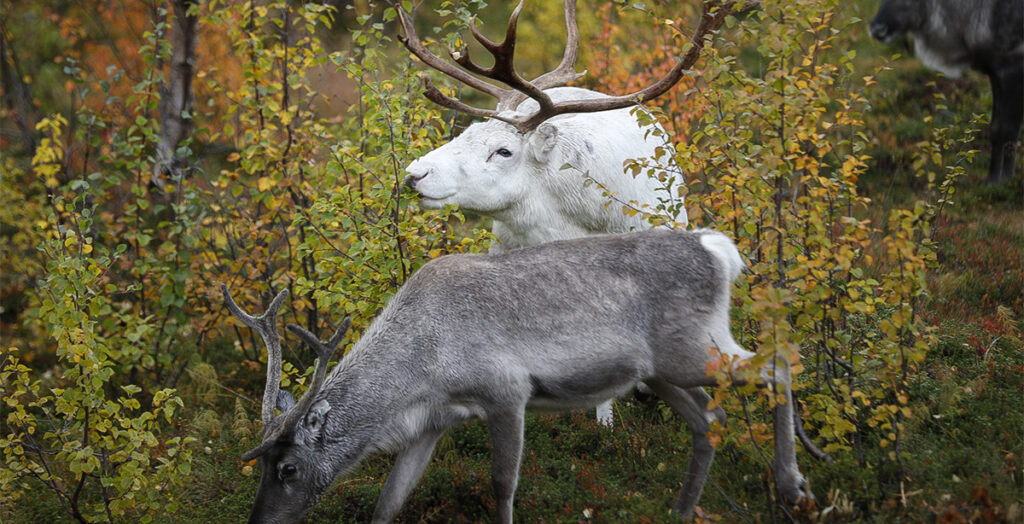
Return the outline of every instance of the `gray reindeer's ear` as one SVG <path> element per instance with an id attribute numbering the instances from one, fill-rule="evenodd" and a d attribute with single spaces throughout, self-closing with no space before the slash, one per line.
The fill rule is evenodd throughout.
<path id="1" fill-rule="evenodd" d="M 276 401 L 276 407 L 282 414 L 287 412 L 295 406 L 296 400 L 292 394 L 283 390 L 279 390 Z"/>
<path id="2" fill-rule="evenodd" d="M 326 414 L 330 411 L 331 407 L 328 401 L 324 399 L 322 399 L 313 404 L 305 418 L 305 429 L 314 434 L 318 434 L 326 419 Z"/>
<path id="3" fill-rule="evenodd" d="M 558 134 L 558 128 L 553 124 L 547 122 L 543 123 L 534 130 L 528 139 L 529 143 L 529 148 L 532 154 L 534 160 L 540 163 L 546 163 L 550 154 L 557 142 Z"/>

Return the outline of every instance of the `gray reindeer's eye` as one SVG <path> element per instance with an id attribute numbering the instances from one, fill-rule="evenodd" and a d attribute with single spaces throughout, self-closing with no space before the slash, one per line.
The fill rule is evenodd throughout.
<path id="1" fill-rule="evenodd" d="M 281 467 L 281 475 L 282 479 L 290 477 L 294 475 L 297 471 L 296 465 L 291 464 L 287 464 Z"/>

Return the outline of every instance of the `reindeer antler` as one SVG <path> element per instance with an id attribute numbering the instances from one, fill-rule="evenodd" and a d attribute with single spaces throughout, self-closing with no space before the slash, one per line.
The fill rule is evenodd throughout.
<path id="1" fill-rule="evenodd" d="M 264 429 L 269 427 L 274 418 L 274 410 L 279 389 L 282 365 L 280 341 L 276 326 L 277 313 L 289 293 L 287 289 L 282 290 L 272 301 L 266 312 L 258 316 L 249 315 L 240 309 L 233 299 L 226 286 L 222 283 L 221 288 L 226 305 L 233 315 L 249 327 L 259 333 L 263 340 L 267 349 L 267 376 L 261 412 Z"/>
<path id="2" fill-rule="evenodd" d="M 571 100 L 555 103 L 544 93 L 545 89 L 564 85 L 586 74 L 574 72 L 579 38 L 576 21 L 575 0 L 563 0 L 567 32 L 567 42 L 562 61 L 557 68 L 530 81 L 523 79 L 515 70 L 513 62 L 518 17 L 524 4 L 521 0 L 511 15 L 504 42 L 496 43 L 483 36 L 477 29 L 475 15 L 471 22 L 470 29 L 475 39 L 493 55 L 496 64 L 489 68 L 482 68 L 472 61 L 466 48 L 459 51 L 448 50 L 452 57 L 462 70 L 427 50 L 418 37 L 409 15 L 399 6 L 398 15 L 405 32 L 400 41 L 427 65 L 469 86 L 498 98 L 498 107 L 493 110 L 474 107 L 443 94 L 428 79 L 424 79 L 425 97 L 440 105 L 475 116 L 493 118 L 509 123 L 523 133 L 533 129 L 549 118 L 568 113 L 598 112 L 629 107 L 657 97 L 672 88 L 696 62 L 708 36 L 719 28 L 727 16 L 754 7 L 760 0 L 705 0 L 700 21 L 690 40 L 691 46 L 668 73 L 654 84 L 630 94 L 599 99 Z M 540 107 L 535 114 L 522 116 L 508 116 L 501 113 L 513 110 L 528 97 L 536 100 Z M 511 88 L 503 89 L 481 79 L 473 74 L 499 81 Z"/>
<path id="3" fill-rule="evenodd" d="M 226 286 L 222 284 L 221 288 L 228 308 L 242 322 L 259 333 L 263 339 L 268 351 L 267 378 L 262 405 L 263 437 L 260 445 L 242 455 L 242 460 L 247 461 L 262 455 L 284 434 L 294 431 L 295 426 L 307 412 L 321 389 L 326 375 L 328 363 L 351 325 L 351 319 L 346 317 L 330 339 L 326 342 L 321 341 L 314 335 L 300 326 L 289 324 L 288 329 L 295 333 L 315 351 L 318 356 L 311 385 L 296 405 L 279 417 L 273 416 L 280 388 L 280 381 L 282 370 L 281 350 L 279 337 L 276 327 L 277 312 L 288 294 L 288 290 L 282 290 L 273 300 L 265 313 L 255 317 L 246 313 L 239 308 L 228 291 Z"/>

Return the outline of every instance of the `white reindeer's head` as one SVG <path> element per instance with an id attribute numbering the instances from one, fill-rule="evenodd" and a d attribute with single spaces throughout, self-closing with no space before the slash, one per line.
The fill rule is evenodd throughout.
<path id="1" fill-rule="evenodd" d="M 484 213 L 495 213 L 506 209 L 523 199 L 534 182 L 530 177 L 547 163 L 548 155 L 555 144 L 557 130 L 552 124 L 543 124 L 533 131 L 521 134 L 512 126 L 497 119 L 473 124 L 455 139 L 411 163 L 407 168 L 406 183 L 420 194 L 421 203 L 427 208 L 439 208 L 449 204 L 457 204 L 464 209 Z"/>
<path id="2" fill-rule="evenodd" d="M 513 65 L 517 22 L 523 3 L 518 5 L 510 18 L 504 42 L 496 43 L 479 34 L 474 19 L 469 27 L 477 41 L 494 56 L 494 67 L 484 68 L 472 61 L 466 48 L 450 52 L 455 64 L 444 60 L 426 49 L 415 32 L 410 15 L 400 8 L 399 17 L 404 28 L 403 44 L 426 64 L 467 85 L 497 98 L 499 102 L 495 110 L 476 108 L 444 95 L 426 79 L 424 96 L 443 106 L 490 120 L 472 125 L 454 140 L 409 164 L 406 183 L 419 192 L 424 207 L 435 208 L 457 203 L 465 209 L 490 214 L 499 212 L 522 200 L 526 193 L 548 182 L 535 179 L 579 159 L 565 158 L 565 151 L 576 151 L 576 155 L 594 153 L 578 129 L 566 134 L 551 118 L 556 116 L 603 112 L 631 107 L 667 92 L 696 61 L 709 33 L 716 30 L 730 10 L 709 1 L 688 49 L 664 78 L 642 90 L 624 96 L 608 96 L 579 88 L 558 88 L 584 75 L 574 71 L 579 37 L 576 23 L 575 0 L 564 0 L 567 42 L 561 63 L 556 69 L 529 81 L 519 76 Z M 589 129 L 593 133 L 609 134 L 636 131 L 636 119 L 628 119 L 631 129 Z M 479 77 L 496 80 L 510 87 L 505 90 Z M 587 120 L 589 125 L 600 125 L 601 120 Z"/>
<path id="3" fill-rule="evenodd" d="M 578 168 L 583 168 L 587 162 L 579 158 L 565 158 L 570 152 L 582 149 L 594 154 L 592 142 L 586 136 L 616 132 L 610 129 L 585 129 L 605 120 L 635 126 L 627 131 L 639 132 L 632 118 L 603 118 L 593 114 L 563 116 L 548 120 L 524 132 L 505 121 L 494 119 L 472 124 L 456 138 L 411 163 L 407 168 L 406 183 L 420 194 L 422 204 L 427 208 L 439 208 L 449 204 L 457 204 L 464 209 L 493 216 L 545 191 L 554 183 L 551 176 L 567 162 Z M 578 88 L 560 87 L 546 90 L 545 94 L 554 101 L 608 98 L 600 93 Z M 529 99 L 522 102 L 516 110 L 503 112 L 502 116 L 512 119 L 531 115 L 539 109 L 535 100 Z"/>

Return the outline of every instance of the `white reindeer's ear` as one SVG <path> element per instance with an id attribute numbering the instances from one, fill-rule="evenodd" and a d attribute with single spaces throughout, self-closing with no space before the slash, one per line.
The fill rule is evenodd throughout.
<path id="1" fill-rule="evenodd" d="M 296 404 L 296 400 L 292 394 L 284 390 L 279 390 L 276 401 L 276 408 L 282 413 L 286 413 Z"/>
<path id="2" fill-rule="evenodd" d="M 556 126 L 550 123 L 544 122 L 534 130 L 529 138 L 529 149 L 531 152 L 534 160 L 540 163 L 546 163 L 550 154 L 557 142 L 558 134 L 558 130 Z"/>
<path id="3" fill-rule="evenodd" d="M 314 434 L 318 434 L 326 419 L 326 414 L 330 411 L 331 407 L 327 400 L 321 399 L 311 407 L 305 418 L 305 429 Z"/>

